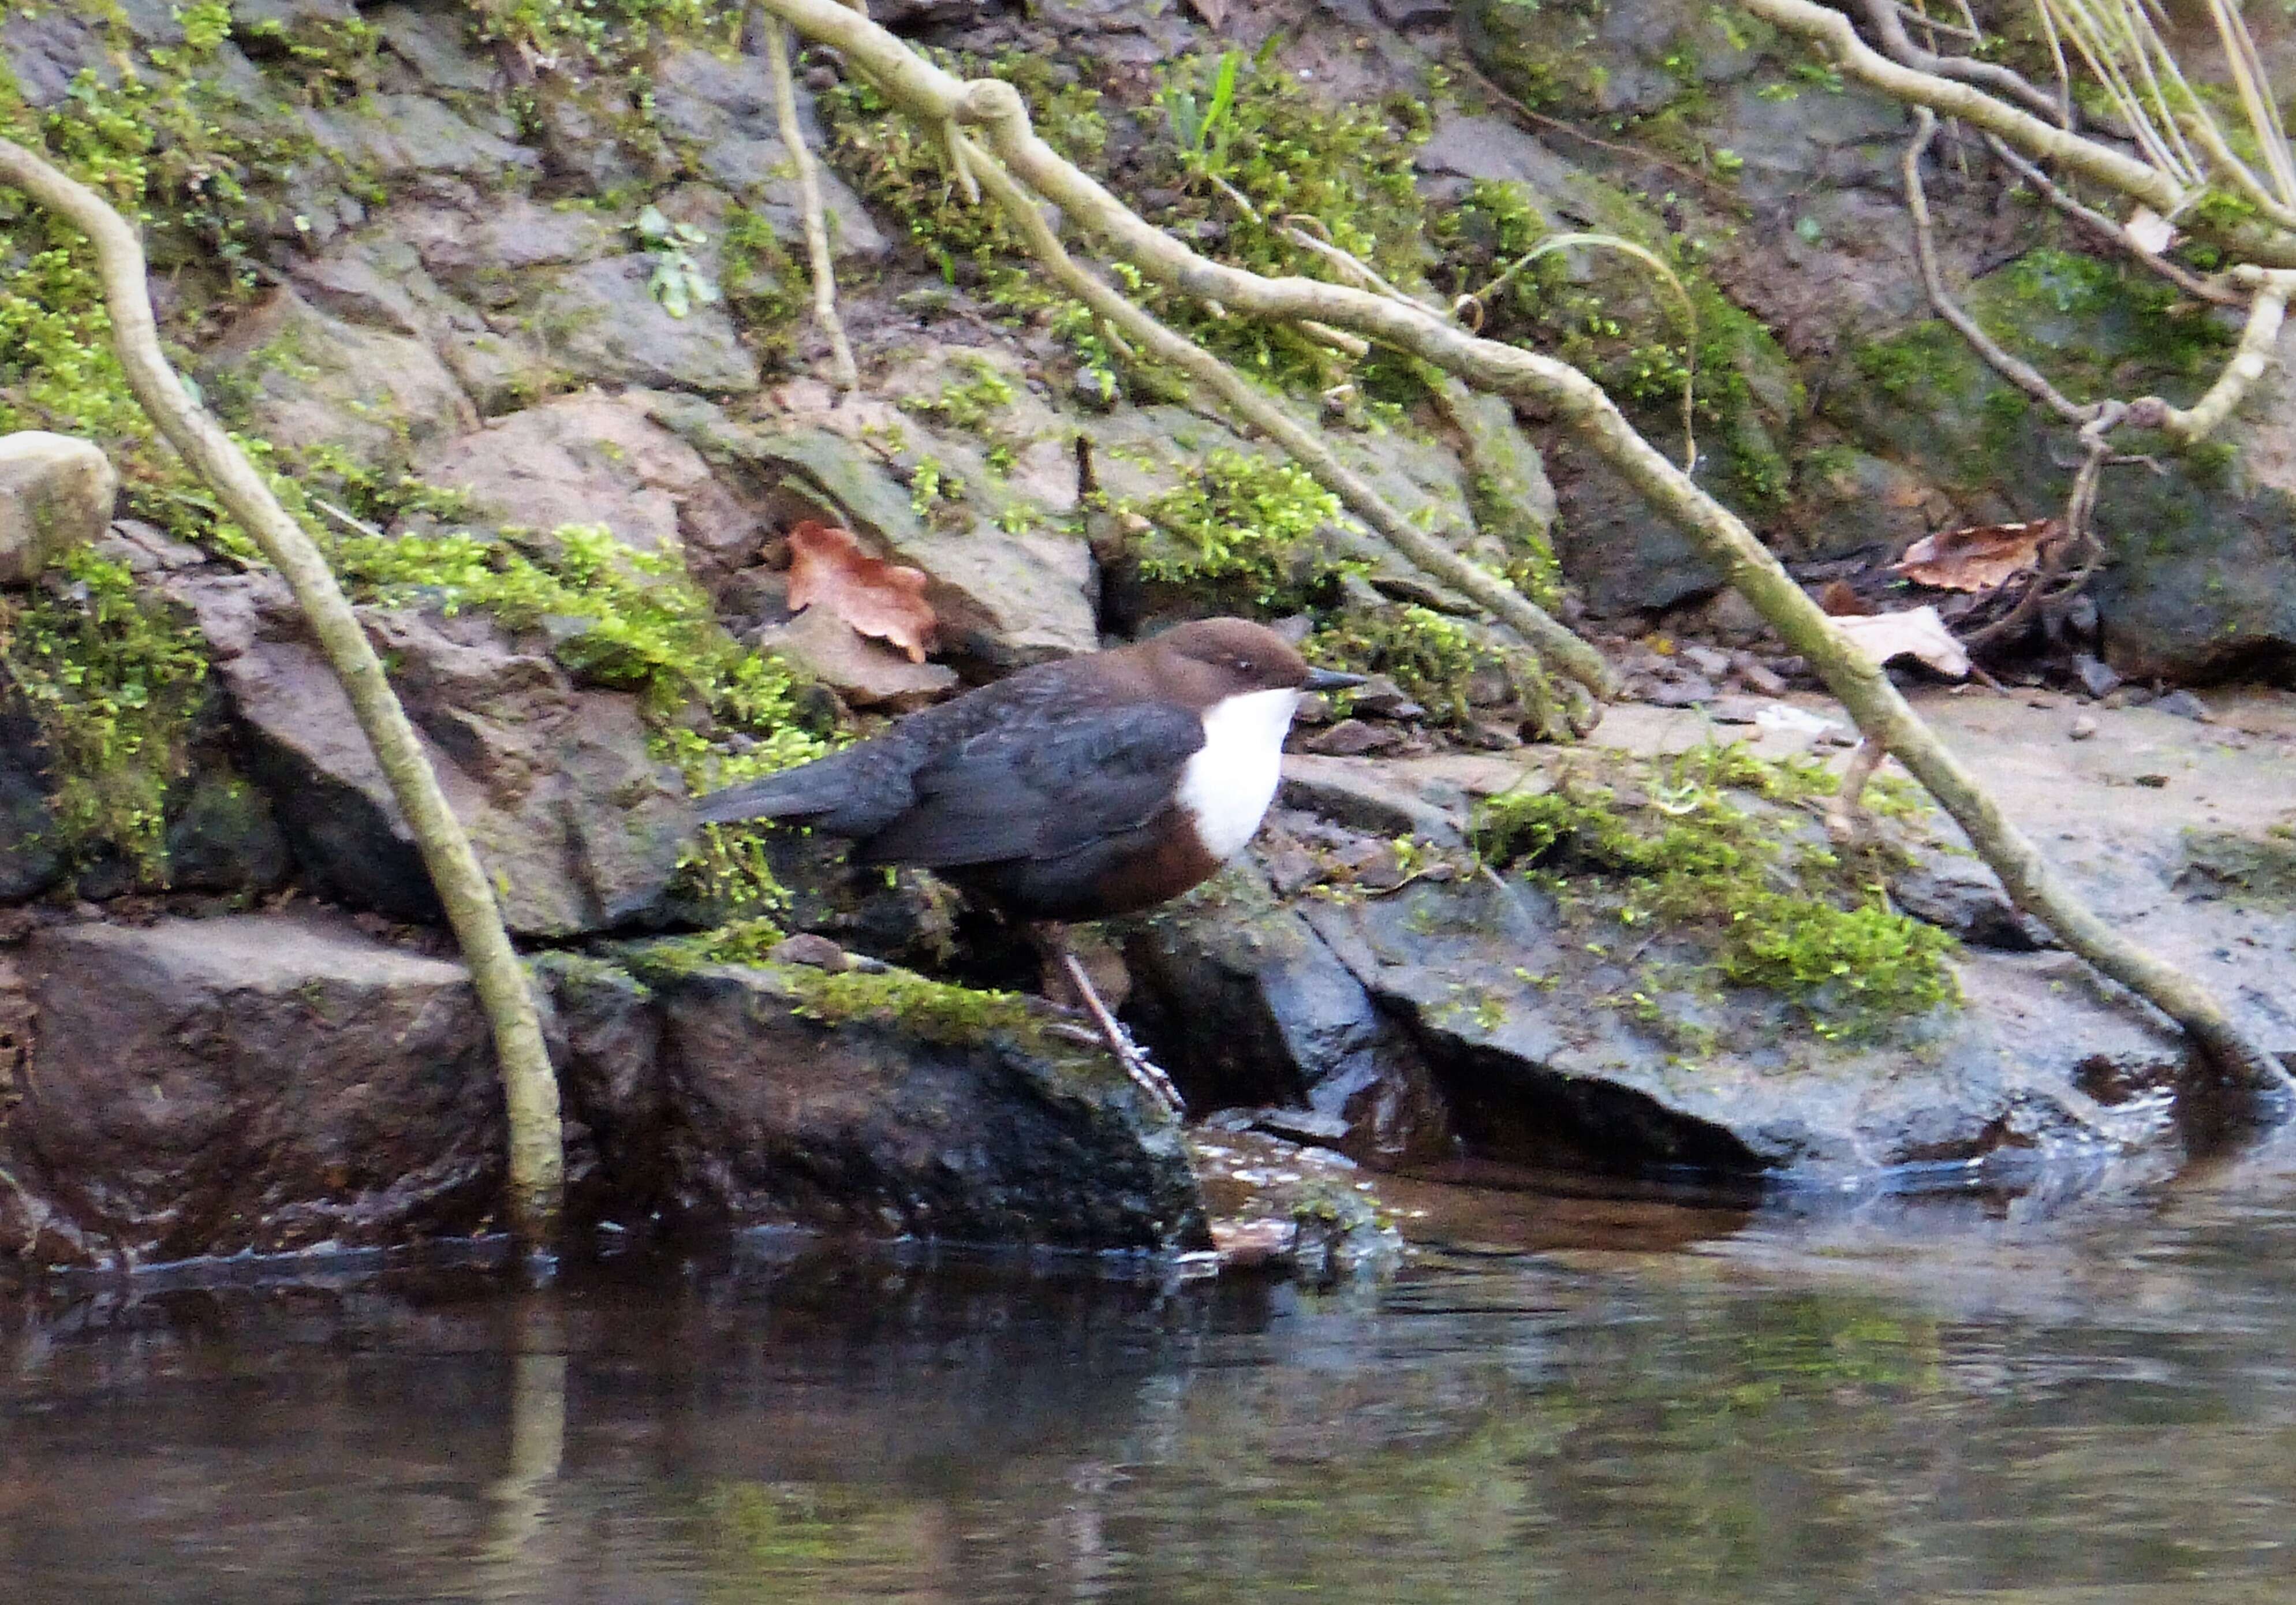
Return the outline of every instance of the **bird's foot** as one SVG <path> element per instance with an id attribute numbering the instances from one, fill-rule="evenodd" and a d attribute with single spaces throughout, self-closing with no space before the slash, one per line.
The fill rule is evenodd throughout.
<path id="1" fill-rule="evenodd" d="M 1125 1028 L 1103 1004 L 1078 959 L 1063 950 L 1061 956 L 1070 980 L 1107 1045 L 1129 1078 L 1167 1112 L 1177 1117 L 1185 1112 L 1185 1101 L 1168 1076 L 1152 1061 Z"/>

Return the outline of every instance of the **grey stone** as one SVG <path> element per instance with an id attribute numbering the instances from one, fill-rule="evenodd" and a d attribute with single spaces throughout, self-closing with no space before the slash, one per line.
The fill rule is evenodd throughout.
<path id="1" fill-rule="evenodd" d="M 461 966 L 390 949 L 332 921 L 250 916 L 130 928 L 95 924 L 49 929 L 34 937 L 26 961 L 39 1015 L 38 1072 L 8 1128 L 37 1183 L 83 1233 L 132 1261 L 341 1244 L 378 1244 L 475 1231 L 496 1209 L 501 1177 L 501 1109 L 487 1028 Z"/>
<path id="2" fill-rule="evenodd" d="M 1258 869 L 1246 864 L 1233 869 L 1186 897 L 1136 922 L 1125 939 L 1125 957 L 1136 987 L 1128 1011 L 1195 1111 L 1254 1105 L 1304 1105 L 1307 1117 L 1327 1122 L 1327 1142 L 1357 1159 L 1391 1167 L 1443 1157 L 1450 1144 L 1447 1115 L 1421 1056 L 1297 910 L 1279 905 Z"/>
<path id="3" fill-rule="evenodd" d="M 552 359 L 578 377 L 644 386 L 689 389 L 707 394 L 729 395 L 754 392 L 759 386 L 759 367 L 722 303 L 694 307 L 685 318 L 674 318 L 648 288 L 657 265 L 652 253 L 639 251 L 538 273 L 519 305 L 518 328 L 549 353 Z"/>
<path id="4" fill-rule="evenodd" d="M 0 708 L 0 901 L 14 902 L 35 897 L 61 881 L 68 864 L 53 834 L 53 789 L 45 751 L 36 723 L 28 716 L 9 707 Z M 17 701 L 10 686 L 8 702 Z"/>
<path id="5" fill-rule="evenodd" d="M 882 641 L 865 638 L 828 609 L 818 605 L 808 608 L 785 624 L 765 627 L 748 635 L 747 643 L 783 659 L 808 676 L 835 691 L 849 705 L 899 713 L 912 711 L 951 694 L 960 687 L 956 672 L 941 664 L 911 662 L 902 652 Z"/>
<path id="6" fill-rule="evenodd" d="M 454 176 L 499 184 L 513 183 L 538 174 L 541 158 L 504 134 L 475 127 L 441 102 L 418 94 L 384 94 L 366 97 L 350 108 L 302 111 L 306 134 L 341 163 L 383 178 Z"/>
<path id="7" fill-rule="evenodd" d="M 415 469 L 428 483 L 467 496 L 471 519 L 485 526 L 512 525 L 545 531 L 570 523 L 603 524 L 623 543 L 644 551 L 685 553 L 693 569 L 707 575 L 754 561 L 766 532 L 759 518 L 718 480 L 694 448 L 651 419 L 647 397 L 608 397 L 593 393 L 559 398 L 504 417 L 470 434 L 439 442 L 416 458 Z"/>
<path id="8" fill-rule="evenodd" d="M 351 323 L 312 307 L 293 289 L 282 287 L 242 317 L 202 357 L 201 370 L 226 418 L 291 454 L 306 454 L 321 446 L 339 451 L 363 467 L 402 465 L 409 450 L 476 425 L 476 411 L 447 367 L 423 340 L 384 329 Z"/>
<path id="9" fill-rule="evenodd" d="M 75 546 L 93 544 L 107 536 L 119 487 L 118 476 L 102 449 L 86 439 L 43 431 L 21 431 L 0 437 L 0 585 L 27 585 L 54 560 Z"/>
<path id="10" fill-rule="evenodd" d="M 395 3 L 375 8 L 366 15 L 386 46 L 436 89 L 452 92 L 494 94 L 503 88 L 501 70 L 491 59 L 470 47 L 468 19 L 454 12 Z"/>
<path id="11" fill-rule="evenodd" d="M 497 883 L 506 921 L 520 934 L 556 937 L 659 921 L 693 822 L 682 783 L 650 752 L 646 728 L 629 694 L 578 687 L 551 659 L 522 649 L 484 618 L 363 610 L 364 620 L 395 667 L 395 682 L 452 806 Z M 168 591 L 194 610 L 214 651 L 217 673 L 249 733 L 253 774 L 275 799 L 281 823 L 306 876 L 337 897 L 401 919 L 435 920 L 439 908 L 413 839 L 334 676 L 306 638 L 280 586 L 259 577 L 195 577 L 173 579 Z"/>

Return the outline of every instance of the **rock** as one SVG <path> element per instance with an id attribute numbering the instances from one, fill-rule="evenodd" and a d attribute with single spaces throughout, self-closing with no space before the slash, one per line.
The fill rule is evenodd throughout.
<path id="1" fill-rule="evenodd" d="M 1328 1286 L 1346 1278 L 1388 1275 L 1403 1261 L 1404 1239 L 1378 1205 L 1372 1184 L 1343 1158 L 1285 1138 L 1268 1123 L 1291 1116 L 1309 1119 L 1303 1111 L 1270 1111 L 1255 1126 L 1242 1127 L 1218 1117 L 1190 1134 L 1191 1155 L 1213 1216 L 1210 1229 L 1223 1270 L 1281 1271 L 1314 1286 Z"/>
<path id="2" fill-rule="evenodd" d="M 834 691 L 851 706 L 905 714 L 953 693 L 961 684 L 955 671 L 938 663 L 914 663 L 886 643 L 865 637 L 825 607 L 809 607 L 783 625 L 765 627 L 746 637 L 750 644 L 775 654 Z"/>
<path id="3" fill-rule="evenodd" d="M 1284 806 L 1313 812 L 1348 826 L 1382 836 L 1414 835 L 1439 846 L 1456 846 L 1464 840 L 1462 816 L 1428 799 L 1417 784 L 1394 766 L 1370 759 L 1286 754 L 1278 798 Z"/>
<path id="4" fill-rule="evenodd" d="M 2077 741 L 2089 740 L 2096 734 L 2099 729 L 2098 720 L 2091 715 L 2083 714 L 2076 717 L 2068 732 L 2069 739 Z"/>
<path id="5" fill-rule="evenodd" d="M 580 377 L 646 386 L 688 389 L 707 394 L 729 395 L 755 391 L 760 383 L 757 359 L 743 345 L 732 317 L 722 303 L 695 306 L 685 318 L 673 318 L 648 288 L 657 265 L 652 254 L 642 250 L 541 273 L 521 310 L 519 327 L 561 364 Z"/>
<path id="6" fill-rule="evenodd" d="M 377 94 L 333 109 L 304 108 L 301 116 L 307 135 L 343 168 L 382 180 L 455 176 L 507 187 L 539 173 L 541 159 L 512 138 L 515 127 L 504 114 L 495 130 L 474 126 L 440 101 L 416 94 Z"/>
<path id="7" fill-rule="evenodd" d="M 800 247 L 804 237 L 797 189 L 780 136 L 769 77 L 761 60 L 749 53 L 729 60 L 698 46 L 676 44 L 662 53 L 649 76 L 654 119 L 668 140 L 685 151 L 693 169 L 738 197 L 753 201 L 779 238 Z M 816 173 L 834 253 L 842 261 L 877 262 L 890 255 L 891 246 L 859 201 L 833 171 L 823 167 Z M 809 94 L 800 90 L 799 113 L 808 141 L 816 151 L 824 148 Z"/>
<path id="8" fill-rule="evenodd" d="M 1281 905 L 1259 872 L 1242 864 L 1136 924 L 1126 938 L 1125 954 L 1136 987 L 1129 1014 L 1195 1112 L 1259 1104 L 1302 1105 L 1316 1117 L 1336 1123 L 1339 1134 L 1330 1143 L 1354 1158 L 1390 1167 L 1439 1157 L 1448 1148 L 1448 1120 L 1421 1057 L 1299 912 Z"/>
<path id="9" fill-rule="evenodd" d="M 578 688 L 550 659 L 518 646 L 485 618 L 362 610 L 447 795 L 500 888 L 505 920 L 521 935 L 561 937 L 664 920 L 670 885 L 693 825 L 682 783 L 650 750 L 646 728 L 629 694 Z M 437 920 L 440 912 L 418 853 L 338 684 L 302 631 L 279 585 L 259 576 L 197 577 L 172 580 L 168 592 L 197 612 L 234 708 L 249 730 L 252 773 L 277 801 L 280 823 L 306 875 L 328 893 L 405 920 Z"/>
<path id="10" fill-rule="evenodd" d="M 912 493 L 877 450 L 828 426 L 829 417 L 807 409 L 805 424 L 770 429 L 737 424 L 713 411 L 657 406 L 657 414 L 713 460 L 737 463 L 765 482 L 788 519 L 825 517 L 851 529 L 882 554 L 928 574 L 926 600 L 939 616 L 942 655 L 1006 670 L 1054 658 L 1099 650 L 1100 636 L 1093 597 L 1093 561 L 1086 543 L 1046 520 L 1024 520 L 1017 532 L 998 521 L 995 503 L 974 504 L 970 493 L 990 494 L 995 482 L 984 466 L 962 475 L 969 497 L 947 524 L 930 523 L 916 512 Z M 911 463 L 931 455 L 946 465 L 982 462 L 978 452 L 947 436 L 935 437 L 907 416 L 881 406 L 879 429 L 899 425 Z M 865 403 L 842 408 L 839 427 L 859 430 L 877 421 Z"/>
<path id="11" fill-rule="evenodd" d="M 1203 1211 L 1177 1126 L 1144 1099 L 1104 1052 L 1052 1036 L 1018 1003 L 932 984 L 907 973 L 833 975 L 787 965 L 685 967 L 656 950 L 633 957 L 662 1020 L 658 1089 L 636 1094 L 640 1110 L 660 1108 L 662 1203 L 684 1212 L 738 1225 L 789 1224 L 1101 1250 L 1194 1249 L 1207 1245 Z M 584 1108 L 584 1119 L 603 1133 L 620 1126 L 616 1110 Z M 562 1010 L 578 1005 L 583 987 L 561 982 Z"/>
<path id="12" fill-rule="evenodd" d="M 53 838 L 53 790 L 46 755 L 36 722 L 13 706 L 17 701 L 11 686 L 5 704 L 0 704 L 0 902 L 15 902 L 34 897 L 60 882 L 67 867 L 64 854 Z"/>
<path id="13" fill-rule="evenodd" d="M 417 456 L 415 469 L 429 484 L 466 495 L 474 521 L 546 530 L 569 523 L 604 524 L 624 543 L 643 551 L 682 552 L 704 579 L 753 561 L 767 533 L 763 520 L 719 483 L 698 452 L 650 418 L 647 397 L 610 397 L 588 393 L 531 406 L 463 436 L 438 442 Z"/>
<path id="14" fill-rule="evenodd" d="M 61 1210 L 86 1237 L 132 1261 L 351 1244 L 381 1244 L 474 1231 L 492 1216 L 501 1181 L 501 1107 L 488 1030 L 461 967 L 388 948 L 337 922 L 250 916 L 129 929 L 102 924 L 50 928 L 34 936 L 26 960 L 39 1014 L 38 1069 L 4 1134 Z"/>
<path id="15" fill-rule="evenodd" d="M 2212 723 L 2214 717 L 2206 703 L 2190 691 L 2179 689 L 2156 698 L 2150 705 L 2158 711 L 2202 723 Z"/>
<path id="16" fill-rule="evenodd" d="M 315 308 L 292 289 L 281 288 L 265 298 L 201 356 L 200 370 L 227 421 L 308 462 L 316 447 L 339 453 L 358 466 L 372 469 L 403 463 L 409 450 L 475 427 L 477 414 L 457 382 L 425 341 L 386 330 L 351 323 Z"/>
<path id="17" fill-rule="evenodd" d="M 1392 729 L 1382 729 L 1357 719 L 1350 718 L 1341 721 L 1302 742 L 1303 750 L 1316 755 L 1344 757 L 1358 757 L 1379 751 L 1391 750 L 1402 744 L 1403 737 Z"/>
<path id="18" fill-rule="evenodd" d="M 1471 1151 L 1518 1162 L 1614 1171 L 1677 1166 L 1721 1172 L 1773 1169 L 1824 1180 L 1906 1164 L 1972 1161 L 2003 1149 L 2120 1148 L 2161 1138 L 2161 1110 L 2107 1109 L 2077 1088 L 2078 1068 L 2102 1053 L 2177 1072 L 2186 1050 L 2171 1031 L 2093 991 L 2079 964 L 2062 957 L 1969 952 L 1958 964 L 1967 1007 L 1912 1027 L 1912 1040 L 1859 1049 L 1793 1028 L 1779 1003 L 1731 991 L 1703 1020 L 1713 1035 L 1688 1052 L 1624 1008 L 1588 1008 L 1587 1002 L 1637 985 L 1630 972 L 1562 938 L 1554 903 L 1535 892 L 1474 878 L 1446 885 L 1418 881 L 1388 897 L 1302 905 L 1304 916 L 1388 1013 L 1406 1021 Z"/>
<path id="19" fill-rule="evenodd" d="M 1947 930 L 1970 945 L 2025 954 L 2057 946 L 2045 928 L 2021 913 L 2008 898 L 1993 872 L 1974 857 L 1924 849 L 1912 866 L 1894 871 L 1887 880 L 1891 899 L 1906 913 Z"/>
<path id="20" fill-rule="evenodd" d="M 43 431 L 23 431 L 0 436 L 0 585 L 27 585 L 50 563 L 73 546 L 92 544 L 106 536 L 119 488 L 118 477 L 102 450 L 86 440 Z"/>
<path id="21" fill-rule="evenodd" d="M 2110 695 L 2122 684 L 2122 677 L 2102 661 L 2087 653 L 2076 653 L 2072 660 L 2073 672 L 2083 689 L 2090 697 L 2100 700 Z"/>

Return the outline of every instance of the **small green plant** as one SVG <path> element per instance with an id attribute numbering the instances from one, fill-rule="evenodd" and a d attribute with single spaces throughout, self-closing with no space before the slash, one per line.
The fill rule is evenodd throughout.
<path id="1" fill-rule="evenodd" d="M 158 880 L 162 869 L 166 791 L 185 770 L 185 746 L 209 667 L 201 637 L 158 599 L 139 592 L 127 567 L 84 548 L 68 553 L 32 600 L 0 602 L 0 656 L 16 696 L 39 728 L 56 789 L 52 806 L 54 843 L 77 860 L 106 845 L 120 852 L 145 880 Z"/>
<path id="2" fill-rule="evenodd" d="M 693 251 L 708 243 L 708 235 L 695 225 L 669 220 L 655 206 L 644 207 L 632 226 L 655 263 L 649 282 L 649 291 L 671 318 L 685 319 L 696 307 L 712 305 L 722 299 L 720 287 L 703 272 Z"/>
<path id="3" fill-rule="evenodd" d="M 1229 118 L 1245 58 L 1242 51 L 1223 52 L 1213 67 L 1208 100 L 1200 105 L 1196 91 L 1181 77 L 1177 76 L 1161 86 L 1157 96 L 1166 113 L 1169 130 L 1184 167 L 1195 175 L 1225 178 L 1228 168 L 1228 152 L 1234 129 Z"/>
<path id="4" fill-rule="evenodd" d="M 1147 579 L 1184 585 L 1208 598 L 1277 613 L 1297 610 L 1330 586 L 1349 565 L 1330 558 L 1318 536 L 1341 513 L 1338 500 L 1297 465 L 1221 448 L 1205 457 L 1196 476 L 1131 511 L 1150 526 L 1138 546 L 1140 573 Z"/>

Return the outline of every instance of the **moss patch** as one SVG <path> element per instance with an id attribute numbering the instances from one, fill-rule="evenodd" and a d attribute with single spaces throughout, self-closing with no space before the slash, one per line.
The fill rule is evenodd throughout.
<path id="1" fill-rule="evenodd" d="M 15 694 L 38 725 L 55 784 L 52 831 L 67 856 L 82 861 L 102 848 L 115 848 L 146 880 L 160 879 L 163 860 L 164 808 L 170 784 L 185 773 L 187 743 L 209 667 L 203 643 L 194 628 L 162 602 L 140 592 L 126 567 L 83 548 L 65 554 L 43 589 L 26 600 L 0 597 L 0 656 Z"/>
<path id="2" fill-rule="evenodd" d="M 1875 883 L 1877 864 L 1843 857 L 1821 843 L 1796 807 L 1833 790 L 1833 776 L 1810 762 L 1768 763 L 1737 747 L 1701 747 L 1675 758 L 1625 768 L 1615 785 L 1570 776 L 1544 794 L 1507 793 L 1487 803 L 1479 823 L 1479 841 L 1490 861 L 1531 871 L 1593 928 L 1606 928 L 1638 943 L 1658 929 L 1686 936 L 1706 950 L 1712 974 L 1731 984 L 1769 990 L 1794 1003 L 1823 1036 L 1874 1036 L 1892 1021 L 1956 1002 L 1949 935 L 1891 910 Z M 1652 972 L 1633 999 L 1654 1007 L 1655 994 L 1677 983 Z"/>

